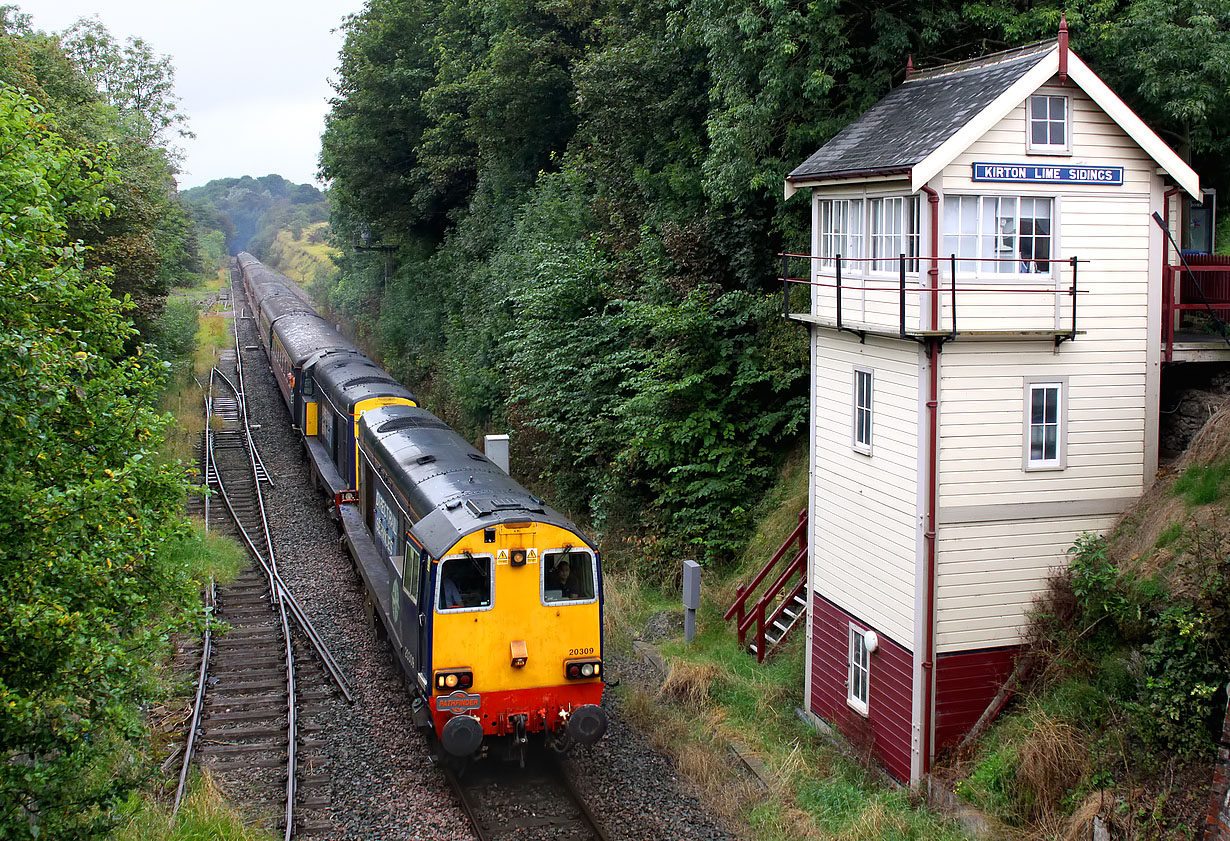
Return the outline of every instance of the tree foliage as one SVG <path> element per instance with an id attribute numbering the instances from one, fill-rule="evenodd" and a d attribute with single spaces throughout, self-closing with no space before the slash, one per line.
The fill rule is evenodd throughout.
<path id="1" fill-rule="evenodd" d="M 102 218 L 113 206 L 107 196 L 117 177 L 107 146 L 76 150 L 55 131 L 52 118 L 32 99 L 2 85 L 0 91 L 0 209 L 0 518 L 6 525 L 0 571 L 0 797 L 0 837 L 80 837 L 108 825 L 110 805 L 131 786 L 137 766 L 124 742 L 140 729 L 138 702 L 149 693 L 146 663 L 163 645 L 191 591 L 183 567 L 167 564 L 165 543 L 182 535 L 183 479 L 155 457 L 164 420 L 149 407 L 162 371 L 156 359 L 126 351 L 134 333 L 122 310 L 132 305 L 112 297 L 104 277 L 88 270 L 84 246 L 67 238 L 71 222 Z"/>
<path id="2" fill-rule="evenodd" d="M 131 296 L 136 306 L 130 314 L 143 337 L 152 337 L 169 287 L 200 270 L 195 233 L 174 191 L 176 159 L 165 135 L 168 128 L 182 124 L 184 118 L 175 109 L 177 100 L 172 92 L 173 70 L 167 58 L 154 55 L 148 44 L 132 39 L 122 48 L 97 21 L 81 21 L 61 37 L 31 30 L 28 19 L 8 7 L 0 7 L 0 80 L 22 91 L 56 116 L 57 131 L 70 145 L 84 149 L 106 144 L 110 163 L 119 175 L 107 187 L 110 212 L 104 217 L 69 217 L 69 235 L 91 247 L 85 258 L 91 270 L 109 266 L 112 289 L 117 297 Z"/>
<path id="3" fill-rule="evenodd" d="M 215 255 L 217 251 L 215 232 L 223 237 L 222 259 L 228 253 L 232 255 L 247 250 L 263 258 L 279 230 L 288 230 L 298 237 L 301 230 L 328 218 L 328 206 L 324 195 L 311 184 L 295 185 L 275 173 L 258 178 L 249 177 L 216 179 L 204 185 L 183 191 L 182 198 L 191 211 L 200 240 L 210 242 Z"/>
<path id="4" fill-rule="evenodd" d="M 127 112 L 146 105 L 113 102 L 55 36 L 31 30 L 25 16 L 0 8 L 0 247 L 0 522 L 4 523 L 0 561 L 0 822 L 2 838 L 73 838 L 97 835 L 113 824 L 116 804 L 141 776 L 141 707 L 155 692 L 151 663 L 164 656 L 168 631 L 183 625 L 194 590 L 184 558 L 183 481 L 179 469 L 157 457 L 165 419 L 152 409 L 164 374 L 163 350 L 142 344 L 131 315 L 153 336 L 165 289 L 194 271 L 195 240 L 173 192 L 174 158 L 149 125 Z M 151 95 L 148 78 L 134 80 L 129 97 Z M 99 27 L 98 57 L 115 49 Z M 119 67 L 106 85 L 118 85 L 134 67 Z M 162 78 L 166 68 L 144 68 Z"/>

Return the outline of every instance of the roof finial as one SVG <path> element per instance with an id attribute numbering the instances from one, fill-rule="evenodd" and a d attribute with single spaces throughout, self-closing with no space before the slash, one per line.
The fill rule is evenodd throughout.
<path id="1" fill-rule="evenodd" d="M 907 58 L 907 62 L 905 78 L 908 80 L 912 74 L 914 70 L 914 66 L 913 62 L 912 53 L 910 53 Z"/>
<path id="2" fill-rule="evenodd" d="M 1060 28 L 1058 34 L 1058 72 L 1060 84 L 1065 84 L 1067 79 L 1068 55 L 1068 44 L 1069 38 L 1066 20 L 1066 14 L 1061 14 Z"/>

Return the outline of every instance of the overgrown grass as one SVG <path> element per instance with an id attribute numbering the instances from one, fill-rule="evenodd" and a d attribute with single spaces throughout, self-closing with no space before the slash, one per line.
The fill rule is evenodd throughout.
<path id="1" fill-rule="evenodd" d="M 1189 507 L 1211 504 L 1225 498 L 1230 488 L 1230 459 L 1207 465 L 1196 464 L 1189 466 L 1175 482 L 1173 488 L 1174 494 L 1183 498 Z"/>
<path id="2" fill-rule="evenodd" d="M 183 365 L 179 366 L 163 396 L 161 408 L 176 417 L 176 423 L 167 430 L 163 457 L 192 465 L 196 458 L 195 448 L 204 430 L 203 391 L 210 371 L 216 363 L 220 349 L 230 346 L 232 340 L 228 320 L 217 314 L 201 312 L 197 317 L 197 326 L 191 347 L 185 348 L 186 356 Z M 199 299 L 193 306 L 200 306 Z"/>
<path id="3" fill-rule="evenodd" d="M 195 780 L 178 814 L 172 818 L 168 805 L 145 793 L 135 796 L 126 805 L 126 816 L 122 826 L 112 837 L 114 841 L 273 841 L 275 836 L 246 822 L 242 814 L 226 801 L 210 777 L 206 775 Z"/>
<path id="4" fill-rule="evenodd" d="M 175 562 L 190 570 L 193 577 L 203 583 L 211 577 L 218 583 L 227 583 L 235 578 L 248 561 L 247 552 L 241 544 L 227 536 L 214 532 L 207 533 L 202 522 L 194 519 L 192 531 L 186 537 L 166 543 L 165 549 L 172 554 Z"/>
<path id="5" fill-rule="evenodd" d="M 798 629 L 773 658 L 762 665 L 738 646 L 733 627 L 721 618 L 738 582 L 755 573 L 795 526 L 807 492 L 806 450 L 789 459 L 758 518 L 759 528 L 734 571 L 722 577 L 706 568 L 696 638 L 689 645 L 678 635 L 661 643 L 660 650 L 670 666 L 668 676 L 656 687 L 622 686 L 623 712 L 662 749 L 673 755 L 680 770 L 696 785 L 709 805 L 742 826 L 750 837 L 772 841 L 819 838 L 858 841 L 897 841 L 901 839 L 962 839 L 955 826 L 915 805 L 904 791 L 890 787 L 883 776 L 866 761 L 844 754 L 797 717 L 795 709 L 803 706 L 804 635 Z M 608 581 L 606 608 L 608 644 L 625 648 L 657 613 L 681 611 L 678 593 L 663 593 L 624 573 Z M 767 792 L 736 768 L 727 746 L 737 742 L 764 763 L 771 784 Z"/>
<path id="6" fill-rule="evenodd" d="M 1040 666 L 1020 690 L 1014 706 L 967 755 L 956 759 L 951 770 L 959 795 L 1030 837 L 1088 838 L 1097 817 L 1115 838 L 1196 840 L 1206 805 L 1211 762 L 1225 707 L 1224 689 L 1230 670 L 1230 566 L 1224 551 L 1230 540 L 1225 508 L 1226 460 L 1213 459 L 1206 465 L 1189 465 L 1170 487 L 1161 487 L 1149 504 L 1182 519 L 1157 526 L 1157 536 L 1147 557 L 1115 553 L 1115 542 L 1084 534 L 1073 547 L 1068 572 L 1054 578 L 1030 625 L 1031 654 Z M 1142 511 L 1137 518 L 1157 518 L 1155 511 Z M 1173 506 L 1175 496 L 1183 499 L 1187 506 Z"/>

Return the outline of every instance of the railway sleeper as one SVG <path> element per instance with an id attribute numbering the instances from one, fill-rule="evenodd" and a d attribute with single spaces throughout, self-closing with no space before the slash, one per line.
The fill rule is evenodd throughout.
<path id="1" fill-rule="evenodd" d="M 280 696 L 285 697 L 286 684 L 285 675 L 279 680 L 272 680 L 237 682 L 230 682 L 220 679 L 214 685 L 210 694 L 214 697 L 249 698 L 255 696 L 272 698 Z"/>
<path id="2" fill-rule="evenodd" d="M 272 654 L 264 655 L 240 651 L 234 651 L 223 654 L 217 654 L 211 658 L 211 663 L 220 666 L 241 666 L 255 668 L 272 667 L 278 665 L 284 665 L 284 657 Z"/>
<path id="3" fill-rule="evenodd" d="M 271 718 L 276 714 L 265 708 L 237 710 L 230 709 L 205 712 L 205 720 L 211 724 L 216 723 L 224 725 L 228 722 L 236 722 L 251 721 Z"/>
<path id="4" fill-rule="evenodd" d="M 239 726 L 211 728 L 206 736 L 211 739 L 220 740 L 263 739 L 286 734 L 286 722 L 284 717 L 279 723 L 268 726 L 254 727 L 239 727 Z"/>
<path id="5" fill-rule="evenodd" d="M 278 667 L 242 669 L 230 674 L 211 674 L 215 679 L 214 687 L 218 687 L 242 685 L 246 686 L 269 684 L 270 688 L 274 688 L 279 680 L 283 686 L 288 675 L 283 661 L 277 664 Z M 240 684 L 228 683 L 229 680 L 239 680 Z"/>
<path id="6" fill-rule="evenodd" d="M 287 763 L 285 756 L 279 757 L 260 757 L 237 760 L 226 760 L 208 761 L 208 767 L 215 772 L 240 771 L 254 768 L 268 768 L 285 767 Z"/>
<path id="7" fill-rule="evenodd" d="M 285 754 L 286 748 L 284 739 L 277 743 L 266 742 L 235 744 L 211 744 L 207 741 L 198 746 L 197 753 L 208 756 L 219 756 L 236 755 L 260 752 L 283 755 L 282 764 L 286 763 Z"/>
<path id="8" fill-rule="evenodd" d="M 218 636 L 216 643 L 219 647 L 229 644 L 246 644 L 251 645 L 261 641 L 252 639 L 259 637 L 269 640 L 281 639 L 280 626 L 270 618 L 270 621 L 246 623 L 242 625 L 232 625 L 223 633 Z"/>

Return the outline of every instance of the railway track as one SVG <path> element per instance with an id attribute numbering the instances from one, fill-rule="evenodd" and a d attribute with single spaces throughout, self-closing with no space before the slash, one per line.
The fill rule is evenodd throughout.
<path id="1" fill-rule="evenodd" d="M 231 582 L 215 589 L 211 583 L 205 599 L 206 611 L 225 624 L 224 634 L 207 632 L 201 643 L 198 688 L 185 746 L 175 805 L 179 806 L 192 760 L 211 770 L 237 798 L 265 815 L 280 812 L 284 839 L 335 830 L 329 816 L 331 783 L 320 742 L 312 735 L 323 727 L 317 720 L 333 687 L 351 701 L 350 688 L 327 649 L 279 574 L 262 488 L 273 484 L 254 443 L 244 395 L 241 351 L 237 340 L 233 351 L 222 354 L 208 384 L 206 404 L 207 422 L 203 449 L 204 479 L 211 491 L 201 507 L 207 528 L 228 530 L 246 545 L 256 562 Z"/>
<path id="2" fill-rule="evenodd" d="M 445 764 L 444 768 L 447 779 L 480 841 L 607 841 L 607 836 L 584 800 L 572 784 L 566 771 L 557 758 L 542 751 L 528 755 L 524 767 L 489 761 L 469 766 L 461 776 Z"/>

